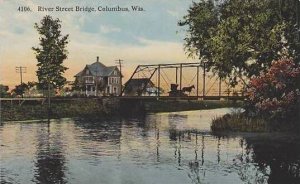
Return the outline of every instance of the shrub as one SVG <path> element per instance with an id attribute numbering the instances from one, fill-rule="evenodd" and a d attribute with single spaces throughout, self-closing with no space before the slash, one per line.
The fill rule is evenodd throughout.
<path id="1" fill-rule="evenodd" d="M 277 61 L 273 61 L 271 66 L 268 71 L 260 73 L 260 76 L 252 78 L 248 90 L 248 94 L 249 96 L 247 110 L 257 115 L 262 115 L 270 119 L 283 119 L 285 120 L 290 119 L 299 113 L 300 81 L 300 67 L 290 58 L 283 58 Z"/>

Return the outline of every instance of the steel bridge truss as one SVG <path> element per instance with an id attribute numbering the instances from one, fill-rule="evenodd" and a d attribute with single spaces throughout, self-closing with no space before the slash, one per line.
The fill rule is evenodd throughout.
<path id="1" fill-rule="evenodd" d="M 196 83 L 195 87 L 196 91 L 196 95 L 197 97 L 201 96 L 205 97 L 207 93 L 206 86 L 206 72 L 205 63 L 202 63 L 199 62 L 195 63 L 183 63 L 161 64 L 138 65 L 136 68 L 128 81 L 130 81 L 137 78 L 141 75 L 145 78 L 149 79 L 142 89 L 142 92 L 146 90 L 147 86 L 155 74 L 157 75 L 157 89 L 161 89 L 161 80 L 163 79 L 165 80 L 162 74 L 163 74 L 163 69 L 174 69 L 175 71 L 175 83 L 178 84 L 179 90 L 181 91 L 183 87 L 183 68 L 196 68 L 196 73 L 194 77 L 195 79 L 196 77 Z M 202 78 L 202 94 L 199 94 L 199 90 L 200 70 L 201 69 L 203 77 Z M 221 96 L 221 79 L 218 78 L 219 80 L 218 92 L 218 96 Z M 127 88 L 129 83 L 126 83 L 123 89 L 122 88 L 121 96 L 122 96 Z M 160 92 L 158 92 L 156 96 L 161 96 Z M 145 74 L 146 71 L 148 74 L 148 78 Z"/>

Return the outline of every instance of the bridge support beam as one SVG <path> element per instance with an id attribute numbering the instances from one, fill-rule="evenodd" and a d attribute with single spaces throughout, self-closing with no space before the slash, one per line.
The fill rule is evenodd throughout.
<path id="1" fill-rule="evenodd" d="M 182 89 L 182 64 L 180 64 L 180 92 Z"/>
<path id="2" fill-rule="evenodd" d="M 176 67 L 176 84 L 178 84 L 178 67 Z"/>
<path id="3" fill-rule="evenodd" d="M 197 75 L 196 73 L 197 77 L 196 90 L 196 96 L 199 97 L 199 65 L 197 68 Z"/>
<path id="4" fill-rule="evenodd" d="M 130 81 L 134 76 L 137 72 L 140 67 L 140 65 L 138 65 L 131 76 L 129 80 Z M 125 91 L 125 90 L 127 87 L 127 85 L 125 85 L 120 94 L 121 97 Z"/>
<path id="5" fill-rule="evenodd" d="M 221 95 L 221 83 L 222 81 L 220 76 L 219 81 L 219 98 Z"/>
<path id="6" fill-rule="evenodd" d="M 160 96 L 160 70 L 161 68 L 159 64 L 158 67 L 158 89 L 157 96 Z"/>

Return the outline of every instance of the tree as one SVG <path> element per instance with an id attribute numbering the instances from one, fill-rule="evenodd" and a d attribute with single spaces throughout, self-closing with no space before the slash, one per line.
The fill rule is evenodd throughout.
<path id="1" fill-rule="evenodd" d="M 259 75 L 261 71 L 265 71 L 270 67 L 273 60 L 281 57 L 281 52 L 284 48 L 288 48 L 289 55 L 293 57 L 295 61 L 299 63 L 300 46 L 295 39 L 295 33 L 300 25 L 296 26 L 297 7 L 300 3 L 294 0 L 280 1 L 266 0 L 262 1 L 258 0 L 225 0 L 220 3 L 216 3 L 211 0 L 202 0 L 198 3 L 193 3 L 189 10 L 187 15 L 179 23 L 180 26 L 187 26 L 187 35 L 185 39 L 185 46 L 187 51 L 190 55 L 197 56 L 205 61 L 205 67 L 223 78 L 229 77 L 232 86 L 237 84 L 239 78 L 246 84 L 248 83 L 243 79 L 243 75 L 249 78 Z"/>
<path id="2" fill-rule="evenodd" d="M 61 21 L 58 19 L 53 19 L 51 16 L 47 15 L 39 22 L 41 24 L 35 23 L 35 28 L 38 32 L 40 36 L 39 40 L 40 40 L 39 47 L 34 47 L 32 48 L 35 52 L 36 57 L 38 64 L 37 63 L 38 68 L 37 72 L 38 79 L 38 83 L 39 87 L 46 90 L 49 84 L 54 88 L 60 88 L 65 84 L 66 78 L 62 76 L 67 69 L 63 64 L 63 60 L 67 59 L 67 53 L 66 46 L 68 43 L 68 35 L 63 36 L 61 33 Z"/>
<path id="3" fill-rule="evenodd" d="M 248 104 L 250 108 L 246 109 L 251 109 L 257 114 L 259 114 L 269 118 L 274 118 L 281 119 L 295 117 L 295 115 L 299 113 L 300 109 L 299 108 L 300 103 L 299 99 L 300 95 L 300 67 L 290 58 L 283 58 L 276 61 L 273 61 L 270 68 L 267 72 L 263 72 L 257 77 L 252 78 L 250 82 L 248 91 L 249 95 L 249 99 Z"/>
<path id="4" fill-rule="evenodd" d="M 0 84 L 0 96 L 1 98 L 10 96 L 9 91 L 8 93 L 9 87 L 4 85 Z"/>
<path id="5" fill-rule="evenodd" d="M 28 85 L 26 83 L 22 83 L 22 84 L 15 86 L 15 87 L 12 91 L 13 94 L 17 96 L 22 96 L 25 92 L 28 88 L 29 89 Z"/>

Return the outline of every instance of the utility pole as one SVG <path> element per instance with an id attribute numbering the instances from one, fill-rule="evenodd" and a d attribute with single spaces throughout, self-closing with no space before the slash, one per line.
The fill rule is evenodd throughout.
<path id="1" fill-rule="evenodd" d="M 20 85 L 22 86 L 20 86 L 22 89 L 23 79 L 23 73 L 26 73 L 26 69 L 28 68 L 21 66 L 19 66 L 14 69 L 16 69 L 16 73 L 19 73 L 20 75 Z M 22 99 L 23 97 L 23 92 L 22 94 Z"/>
<path id="2" fill-rule="evenodd" d="M 27 72 L 26 71 L 27 68 L 22 66 L 18 66 L 17 68 L 16 66 L 16 73 L 19 73 L 20 74 L 20 78 L 21 84 L 23 83 L 23 79 L 22 74 Z"/>
<path id="3" fill-rule="evenodd" d="M 120 82 L 119 96 L 122 96 L 122 62 L 125 60 L 118 59 L 114 61 L 117 61 L 117 64 L 119 64 L 120 74 L 119 82 Z"/>

